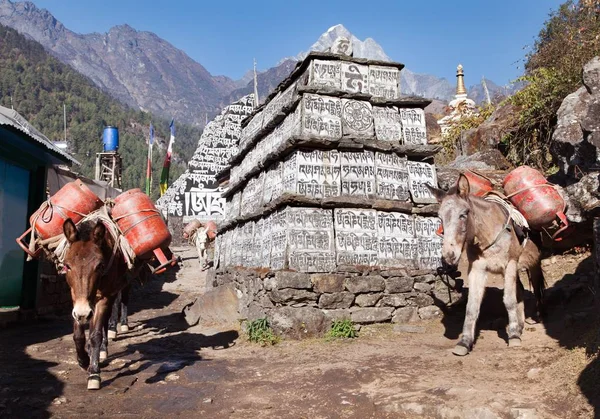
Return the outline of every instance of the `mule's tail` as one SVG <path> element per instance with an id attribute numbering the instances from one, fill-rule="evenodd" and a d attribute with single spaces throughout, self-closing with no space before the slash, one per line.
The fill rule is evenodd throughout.
<path id="1" fill-rule="evenodd" d="M 546 313 L 545 309 L 544 294 L 547 285 L 541 268 L 541 256 L 537 246 L 533 242 L 529 241 L 526 245 L 520 258 L 519 259 L 519 271 L 524 273 L 527 275 L 529 284 L 534 294 L 536 301 L 536 310 L 539 317 L 544 317 Z"/>

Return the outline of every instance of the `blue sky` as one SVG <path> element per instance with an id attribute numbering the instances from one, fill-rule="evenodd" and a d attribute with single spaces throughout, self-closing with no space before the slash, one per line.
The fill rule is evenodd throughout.
<path id="1" fill-rule="evenodd" d="M 453 79 L 459 61 L 465 68 L 467 85 L 474 84 L 483 76 L 502 85 L 522 74 L 522 59 L 550 12 L 558 8 L 563 0 L 474 0 L 452 1 L 437 0 L 315 1 L 238 1 L 172 0 L 168 2 L 148 0 L 32 0 L 39 7 L 46 8 L 69 29 L 79 33 L 106 32 L 113 26 L 126 23 L 138 30 L 152 31 L 185 52 L 214 75 L 225 75 L 237 80 L 252 66 L 252 58 L 256 57 L 259 69 L 266 69 L 276 64 L 281 58 L 294 55 L 309 48 L 328 27 L 341 23 L 360 39 L 370 37 L 379 43 L 391 58 L 404 64 L 413 71 Z"/>

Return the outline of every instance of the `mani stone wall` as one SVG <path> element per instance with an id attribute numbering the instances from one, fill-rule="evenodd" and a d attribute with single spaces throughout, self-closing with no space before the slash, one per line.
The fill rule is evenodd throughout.
<path id="1" fill-rule="evenodd" d="M 196 150 L 188 163 L 188 169 L 174 182 L 169 187 L 164 195 L 157 201 L 157 205 L 168 218 L 170 227 L 184 225 L 194 219 L 220 221 L 224 218 L 225 199 L 222 195 L 223 189 L 215 179 L 215 175 L 228 167 L 228 163 L 231 157 L 237 153 L 239 141 L 241 136 L 241 122 L 254 110 L 254 95 L 250 94 L 225 107 L 221 114 L 207 124 L 203 131 Z M 179 233 L 174 236 L 179 237 Z"/>
<path id="2" fill-rule="evenodd" d="M 231 160 L 231 168 L 218 176 L 227 181 L 225 215 L 215 244 L 215 264 L 218 268 L 216 283 L 235 283 L 241 300 L 261 301 L 260 307 L 267 310 L 281 306 L 304 306 L 326 311 L 338 305 L 345 309 L 377 308 L 380 315 L 374 321 L 390 321 L 402 307 L 424 308 L 432 306 L 435 281 L 432 274 L 441 262 L 441 239 L 434 234 L 439 225 L 436 201 L 424 184 L 437 185 L 433 156 L 440 147 L 427 144 L 424 107 L 430 102 L 421 98 L 401 97 L 399 83 L 402 64 L 371 61 L 326 53 L 311 53 L 258 109 L 243 122 L 239 151 Z M 280 277 L 288 269 L 305 279 L 301 288 L 266 284 L 265 271 Z M 317 286 L 309 274 L 339 273 L 334 293 Z M 407 295 L 397 296 L 394 280 L 412 284 L 403 288 Z M 371 272 L 397 271 L 393 281 Z"/>

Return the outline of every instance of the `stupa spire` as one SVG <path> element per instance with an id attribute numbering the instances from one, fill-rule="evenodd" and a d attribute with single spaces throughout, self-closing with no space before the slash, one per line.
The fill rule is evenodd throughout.
<path id="1" fill-rule="evenodd" d="M 456 95 L 466 95 L 467 93 L 464 82 L 464 73 L 462 64 L 457 65 L 457 76 L 456 74 L 457 80 Z"/>

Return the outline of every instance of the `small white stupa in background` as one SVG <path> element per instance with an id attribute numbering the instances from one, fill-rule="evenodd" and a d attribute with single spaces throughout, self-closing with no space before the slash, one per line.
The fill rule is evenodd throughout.
<path id="1" fill-rule="evenodd" d="M 476 107 L 475 102 L 467 97 L 467 91 L 465 87 L 463 66 L 460 63 L 457 67 L 457 82 L 456 93 L 453 100 L 449 103 L 450 113 L 438 121 L 443 136 L 448 131 L 452 124 L 459 120 L 463 117 L 472 115 L 476 113 Z"/>

